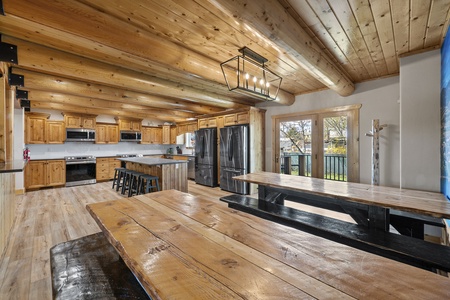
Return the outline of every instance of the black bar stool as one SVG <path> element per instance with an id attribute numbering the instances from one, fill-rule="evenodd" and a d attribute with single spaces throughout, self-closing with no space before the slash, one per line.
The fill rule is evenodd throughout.
<path id="1" fill-rule="evenodd" d="M 134 192 L 137 196 L 139 193 L 139 185 L 140 177 L 146 175 L 143 173 L 135 171 L 130 174 L 129 182 L 128 187 L 128 197 L 131 197 L 133 194 Z"/>
<path id="2" fill-rule="evenodd" d="M 122 185 L 123 178 L 126 170 L 128 170 L 125 168 L 115 168 L 115 172 L 113 180 L 112 188 L 114 189 L 115 185 L 116 187 L 116 191 L 120 190 L 119 189 Z"/>
<path id="3" fill-rule="evenodd" d="M 123 180 L 121 194 L 124 195 L 125 195 L 128 190 L 128 195 L 129 193 L 130 186 L 132 188 L 134 177 L 138 178 L 139 174 L 143 174 L 141 173 L 136 171 L 130 170 L 127 169 L 125 172 L 124 178 Z"/>
<path id="4" fill-rule="evenodd" d="M 138 192 L 138 194 L 142 194 L 149 193 L 152 189 L 156 189 L 156 191 L 160 191 L 159 182 L 159 177 L 151 175 L 144 174 L 139 177 Z"/>

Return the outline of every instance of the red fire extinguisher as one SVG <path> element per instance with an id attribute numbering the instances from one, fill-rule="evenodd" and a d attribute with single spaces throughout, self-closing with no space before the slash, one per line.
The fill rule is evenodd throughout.
<path id="1" fill-rule="evenodd" d="M 23 159 L 29 161 L 30 159 L 30 151 L 28 147 L 24 149 L 23 154 Z"/>

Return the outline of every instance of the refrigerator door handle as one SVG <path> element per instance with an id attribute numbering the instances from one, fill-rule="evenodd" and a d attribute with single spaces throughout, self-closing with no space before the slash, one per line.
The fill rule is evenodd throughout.
<path id="1" fill-rule="evenodd" d="M 201 153 L 201 157 L 203 160 L 205 153 L 205 138 L 203 135 L 201 139 L 202 139 L 201 145 L 202 149 Z"/>

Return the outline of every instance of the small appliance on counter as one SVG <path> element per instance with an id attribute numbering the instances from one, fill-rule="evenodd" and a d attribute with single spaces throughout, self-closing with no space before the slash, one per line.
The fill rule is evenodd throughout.
<path id="1" fill-rule="evenodd" d="M 177 153 L 178 154 L 182 154 L 182 149 L 178 146 L 176 147 Z"/>

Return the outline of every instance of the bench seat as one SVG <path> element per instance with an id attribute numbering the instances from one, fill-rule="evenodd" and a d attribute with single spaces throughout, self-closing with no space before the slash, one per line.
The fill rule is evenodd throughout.
<path id="1" fill-rule="evenodd" d="M 450 272 L 450 247 L 445 246 L 432 243 L 402 235 L 370 229 L 366 227 L 311 213 L 302 211 L 292 208 L 256 199 L 249 196 L 234 194 L 220 198 L 221 201 L 227 202 L 229 207 L 239 210 L 285 225 L 295 228 L 366 251 L 422 268 L 433 271 L 437 269 Z"/>
<path id="2" fill-rule="evenodd" d="M 102 232 L 56 245 L 50 249 L 51 268 L 52 276 L 52 290 L 54 299 L 150 299 L 133 274 L 126 265 L 114 248 L 107 240 Z"/>

